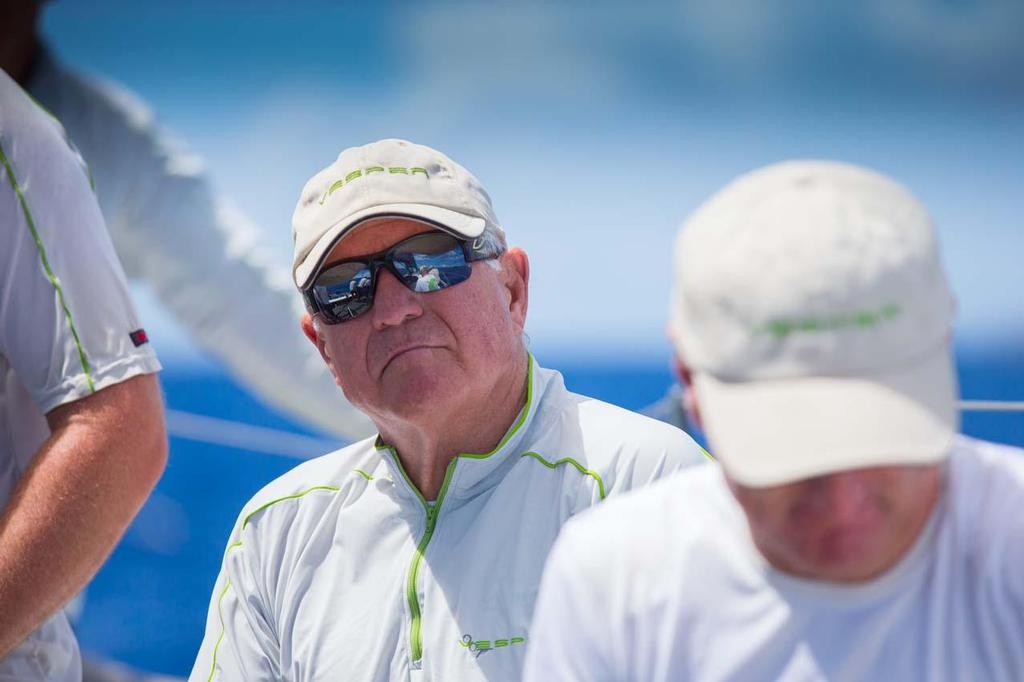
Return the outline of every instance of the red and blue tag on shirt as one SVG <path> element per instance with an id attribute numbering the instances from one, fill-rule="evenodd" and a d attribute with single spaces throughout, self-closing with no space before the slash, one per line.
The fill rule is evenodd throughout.
<path id="1" fill-rule="evenodd" d="M 135 347 L 138 347 L 149 342 L 148 336 L 146 332 L 143 328 L 128 333 Z"/>

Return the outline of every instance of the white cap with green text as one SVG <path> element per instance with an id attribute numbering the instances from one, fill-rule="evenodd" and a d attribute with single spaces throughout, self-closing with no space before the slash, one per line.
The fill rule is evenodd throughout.
<path id="1" fill-rule="evenodd" d="M 685 223 L 677 239 L 671 329 L 680 356 L 691 369 L 700 412 L 713 452 L 733 479 L 748 486 L 769 486 L 856 468 L 938 462 L 947 455 L 957 429 L 956 386 L 950 344 L 954 304 L 939 257 L 935 233 L 925 208 L 903 187 L 889 178 L 856 166 L 826 161 L 787 161 L 739 177 L 704 203 Z"/>
<path id="2" fill-rule="evenodd" d="M 488 224 L 499 233 L 503 233 L 488 195 L 478 180 L 464 168 L 443 154 L 428 147 L 397 139 L 385 139 L 362 146 L 344 149 L 335 162 L 312 177 L 304 187 L 292 219 L 294 248 L 293 275 L 296 286 L 304 289 L 334 244 L 359 223 L 374 217 L 401 216 L 426 221 L 463 238 L 472 239 L 481 235 Z"/>

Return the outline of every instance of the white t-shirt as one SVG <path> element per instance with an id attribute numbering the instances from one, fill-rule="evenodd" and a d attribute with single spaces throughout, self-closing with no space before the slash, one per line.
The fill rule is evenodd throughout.
<path id="1" fill-rule="evenodd" d="M 8 76 L 0 70 L 0 509 L 4 509 L 17 483 L 50 433 L 44 415 L 54 408 L 140 374 L 156 372 L 161 368 L 128 299 L 125 279 L 110 242 L 81 157 L 67 144 L 61 125 L 32 102 Z M 59 612 L 0 662 L 0 680 L 79 680 L 81 675 L 77 646 L 64 615 Z"/>
<path id="2" fill-rule="evenodd" d="M 717 466 L 687 471 L 583 515 L 564 528 L 546 567 L 531 632 L 525 679 L 531 682 L 567 681 L 755 680 L 1024 680 L 1024 451 L 960 437 L 946 466 L 944 492 L 923 534 L 897 565 L 875 580 L 853 587 L 794 578 L 770 568 L 754 548 L 745 518 Z"/>

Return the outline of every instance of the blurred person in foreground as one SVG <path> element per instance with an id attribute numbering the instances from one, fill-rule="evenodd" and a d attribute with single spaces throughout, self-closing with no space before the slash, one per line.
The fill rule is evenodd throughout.
<path id="1" fill-rule="evenodd" d="M 374 431 L 368 418 L 345 402 L 310 346 L 291 332 L 302 311 L 291 290 L 285 268 L 276 266 L 256 227 L 224 198 L 215 194 L 198 158 L 158 128 L 148 107 L 120 85 L 78 73 L 59 61 L 37 34 L 43 1 L 26 0 L 0 4 L 0 65 L 60 121 L 88 165 L 96 194 L 113 244 L 129 278 L 141 278 L 201 345 L 213 353 L 245 386 L 265 402 L 328 433 L 350 440 L 367 436 Z"/>
<path id="2" fill-rule="evenodd" d="M 304 186 L 294 217 L 294 277 L 310 311 L 302 325 L 350 401 L 372 417 L 381 434 L 302 465 L 267 486 L 245 506 L 231 536 L 211 601 L 205 637 L 190 679 L 503 680 L 519 680 L 541 568 L 561 525 L 576 512 L 704 458 L 699 447 L 681 430 L 566 390 L 560 373 L 541 368 L 525 346 L 523 332 L 528 306 L 529 263 L 523 249 L 508 247 L 486 191 L 465 169 L 435 150 L 400 140 L 385 140 L 347 150 Z M 416 285 L 421 267 L 438 271 L 437 290 L 419 292 Z"/>
<path id="3" fill-rule="evenodd" d="M 544 574 L 526 667 L 528 681 L 603 680 L 1024 680 L 1024 451 L 957 435 L 956 389 L 950 343 L 953 307 L 930 219 L 912 194 L 888 178 L 857 167 L 832 162 L 786 162 L 740 177 L 705 203 L 682 228 L 676 247 L 676 279 L 670 329 L 717 465 L 690 471 L 573 521 L 559 539 Z"/>
<path id="4" fill-rule="evenodd" d="M 81 158 L 66 141 L 60 124 L 36 105 L 6 74 L 0 71 L 0 682 L 79 681 L 83 673 L 77 644 L 61 608 L 96 573 L 155 484 L 166 463 L 167 447 L 156 373 L 161 368 L 129 300 L 124 275 L 114 253 Z"/>

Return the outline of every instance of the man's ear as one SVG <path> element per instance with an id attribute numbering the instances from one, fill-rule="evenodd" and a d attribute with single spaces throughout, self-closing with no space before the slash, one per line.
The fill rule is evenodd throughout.
<path id="1" fill-rule="evenodd" d="M 521 331 L 525 326 L 528 307 L 529 284 L 530 268 L 527 254 L 520 247 L 514 247 L 507 250 L 500 258 L 505 285 L 509 293 L 509 307 L 511 318 Z"/>
<path id="2" fill-rule="evenodd" d="M 330 358 L 327 352 L 325 344 L 317 330 L 314 321 L 309 313 L 305 313 L 302 317 L 300 323 L 303 333 L 311 343 L 313 343 L 324 360 L 330 365 Z"/>
<path id="3" fill-rule="evenodd" d="M 674 353 L 672 361 L 674 374 L 682 387 L 687 390 L 692 390 L 692 375 L 690 370 L 683 360 L 679 357 L 678 353 Z"/>
<path id="4" fill-rule="evenodd" d="M 665 330 L 673 349 L 672 363 L 674 372 L 682 389 L 682 406 L 687 418 L 703 431 L 703 426 L 698 403 L 692 381 L 692 372 L 683 359 L 670 326 Z"/>
<path id="5" fill-rule="evenodd" d="M 340 383 L 325 343 L 317 328 L 317 324 L 313 319 L 309 313 L 305 313 L 301 319 L 300 323 L 303 333 L 317 349 L 332 375 L 336 384 L 340 387 Z"/>

